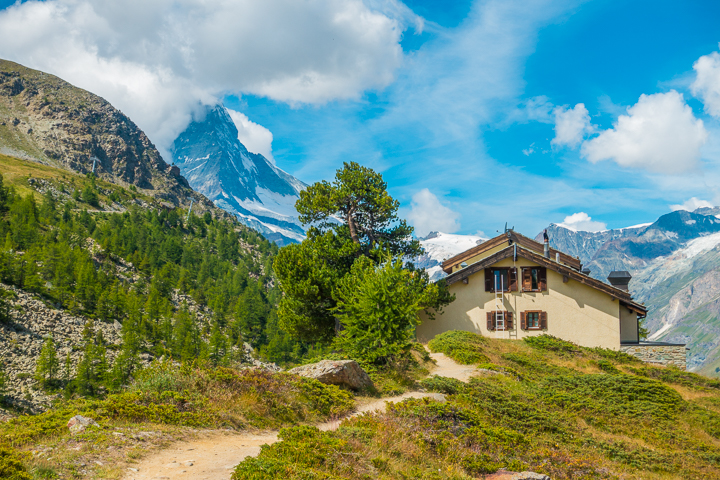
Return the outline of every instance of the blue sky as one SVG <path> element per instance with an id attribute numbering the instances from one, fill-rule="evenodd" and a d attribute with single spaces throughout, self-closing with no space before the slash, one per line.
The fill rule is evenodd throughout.
<path id="1" fill-rule="evenodd" d="M 92 16 L 65 0 L 45 2 L 28 2 L 0 12 L 0 28 L 32 21 L 12 44 L 0 45 L 0 56 L 55 73 L 109 99 L 131 116 L 161 148 L 191 118 L 193 105 L 218 100 L 272 133 L 272 154 L 278 166 L 308 183 L 331 178 L 344 161 L 355 161 L 381 171 L 406 215 L 422 234 L 432 230 L 491 235 L 506 223 L 532 236 L 552 221 L 591 231 L 649 222 L 674 208 L 719 204 L 720 158 L 720 57 L 718 53 L 720 4 L 712 1 L 466 1 L 446 2 L 379 0 L 341 0 L 326 4 L 346 12 L 373 12 L 373 22 L 352 21 L 339 31 L 317 21 L 325 12 L 289 12 L 305 2 L 286 3 L 287 22 L 276 6 L 263 14 L 262 33 L 237 23 L 209 24 L 205 38 L 194 32 L 191 45 L 219 52 L 189 61 L 185 35 L 139 38 L 134 22 L 162 23 L 180 7 L 152 8 L 130 1 L 126 9 L 137 16 L 127 19 L 107 1 L 89 2 Z M 45 50 L 49 38 L 69 51 L 78 48 L 72 69 Z M 112 38 L 104 30 L 67 38 L 67 26 L 98 24 L 97 17 L 108 23 Z M 289 67 L 296 64 L 299 72 L 319 72 L 315 84 Z M 24 34 L 43 24 L 43 33 Z M 119 75 L 134 79 L 122 84 Z M 152 41 L 163 43 L 155 51 Z"/>
<path id="2" fill-rule="evenodd" d="M 595 125 L 606 130 L 641 97 L 674 89 L 683 94 L 696 116 L 704 121 L 707 129 L 716 127 L 718 121 L 703 113 L 703 104 L 689 92 L 695 60 L 718 49 L 720 6 L 717 2 L 597 1 L 593 2 L 558 2 L 527 9 L 521 6 L 502 13 L 502 28 L 507 28 L 509 38 L 472 32 L 482 24 L 483 3 L 457 2 L 449 10 L 440 2 L 406 2 L 409 8 L 437 25 L 420 35 L 407 30 L 402 44 L 407 58 L 393 83 L 381 91 L 366 92 L 359 101 L 332 102 L 322 106 L 292 106 L 252 96 L 228 97 L 225 103 L 274 132 L 273 151 L 278 165 L 308 182 L 330 177 L 343 161 L 354 160 L 382 171 L 393 193 L 408 209 L 414 194 L 426 188 L 445 206 L 460 214 L 458 233 L 493 232 L 508 223 L 532 236 L 549 222 L 562 222 L 566 216 L 582 211 L 611 228 L 649 222 L 692 197 L 716 203 L 717 186 L 692 175 L 676 186 L 671 177 L 637 168 L 622 168 L 609 159 L 591 165 L 576 149 L 552 147 L 554 124 L 528 119 L 522 106 L 535 97 L 544 97 L 555 106 L 585 104 Z M 715 172 L 717 157 L 709 150 L 702 155 L 706 168 Z M 487 55 L 486 49 L 500 49 L 502 56 Z M 530 156 L 522 151 L 532 148 Z"/>

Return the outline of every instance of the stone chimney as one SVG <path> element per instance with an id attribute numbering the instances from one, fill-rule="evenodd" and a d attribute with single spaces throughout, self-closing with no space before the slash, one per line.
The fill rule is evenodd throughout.
<path id="1" fill-rule="evenodd" d="M 632 277 L 630 273 L 626 271 L 612 271 L 607 278 L 611 285 L 617 288 L 625 291 L 629 291 L 629 283 Z"/>

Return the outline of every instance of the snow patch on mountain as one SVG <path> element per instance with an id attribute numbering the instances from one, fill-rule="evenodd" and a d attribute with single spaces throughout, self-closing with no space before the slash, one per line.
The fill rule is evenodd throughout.
<path id="1" fill-rule="evenodd" d="M 686 247 L 678 251 L 678 253 L 686 258 L 692 258 L 705 252 L 711 250 L 720 244 L 720 232 L 695 239 L 688 242 Z"/>
<path id="2" fill-rule="evenodd" d="M 416 265 L 426 269 L 433 280 L 445 277 L 446 275 L 442 270 L 441 266 L 443 261 L 467 250 L 489 239 L 483 236 L 471 235 L 450 234 L 439 232 L 431 232 L 427 237 L 419 239 L 421 244 L 426 253 L 416 261 Z"/>

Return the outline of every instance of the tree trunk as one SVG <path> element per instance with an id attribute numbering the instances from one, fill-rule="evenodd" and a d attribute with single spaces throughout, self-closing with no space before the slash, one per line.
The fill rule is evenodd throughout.
<path id="1" fill-rule="evenodd" d="M 354 213 L 354 209 L 351 209 L 347 214 L 346 220 L 349 228 L 351 237 L 354 243 L 359 244 L 359 240 L 353 216 L 351 215 Z"/>

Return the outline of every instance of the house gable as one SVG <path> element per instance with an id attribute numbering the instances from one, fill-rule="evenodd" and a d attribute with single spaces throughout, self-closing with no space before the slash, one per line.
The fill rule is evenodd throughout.
<path id="1" fill-rule="evenodd" d="M 543 255 L 544 245 L 511 230 L 506 233 L 495 237 L 483 243 L 450 258 L 444 261 L 442 267 L 444 272 L 450 274 L 460 269 L 462 263 L 474 263 L 502 249 L 503 244 L 510 246 L 515 244 L 533 252 Z M 579 271 L 582 266 L 580 260 L 550 247 L 550 254 L 552 258 L 559 256 L 560 262 L 575 270 Z"/>

